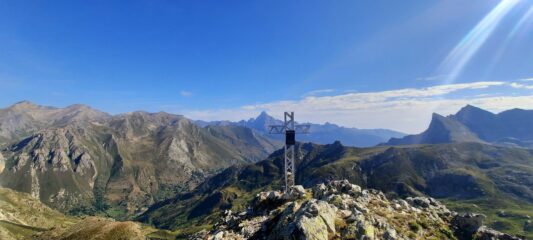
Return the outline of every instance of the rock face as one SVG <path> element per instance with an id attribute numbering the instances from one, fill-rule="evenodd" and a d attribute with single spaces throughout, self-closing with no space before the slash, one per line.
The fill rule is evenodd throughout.
<path id="1" fill-rule="evenodd" d="M 203 232 L 193 235 L 190 239 L 310 239 L 317 240 L 340 239 L 387 239 L 391 240 L 416 239 L 520 239 L 482 226 L 484 216 L 472 214 L 460 215 L 447 209 L 444 205 L 432 198 L 420 197 L 403 199 L 389 199 L 381 192 L 374 190 L 363 190 L 358 186 L 345 180 L 316 185 L 313 189 L 305 190 L 306 194 L 296 196 L 289 192 L 284 194 L 275 191 L 259 193 L 251 204 L 247 211 L 237 214 L 227 211 L 222 219 L 211 232 Z M 292 189 L 301 189 L 300 185 Z"/>
<path id="2" fill-rule="evenodd" d="M 461 215 L 456 215 L 452 220 L 452 224 L 457 228 L 456 232 L 462 236 L 471 236 L 477 232 L 483 225 L 483 222 L 486 217 L 484 215 L 476 214 L 465 214 Z"/>
<path id="3" fill-rule="evenodd" d="M 49 205 L 64 212 L 75 213 L 92 213 L 104 211 L 111 212 L 111 217 L 124 218 L 141 212 L 157 201 L 172 197 L 177 193 L 193 189 L 210 174 L 233 165 L 257 161 L 267 156 L 277 145 L 248 129 L 236 126 L 209 128 L 201 128 L 182 116 L 165 113 L 134 112 L 115 116 L 111 116 L 81 105 L 75 105 L 65 108 L 55 108 L 39 106 L 27 102 L 23 102 L 0 111 L 0 138 L 9 139 L 20 139 L 4 145 L 0 139 L 0 158 L 0 185 L 9 188 L 28 193 Z"/>

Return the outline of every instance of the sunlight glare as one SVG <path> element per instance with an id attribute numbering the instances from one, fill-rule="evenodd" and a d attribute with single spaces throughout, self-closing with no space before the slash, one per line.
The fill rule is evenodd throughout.
<path id="1" fill-rule="evenodd" d="M 443 84 L 448 84 L 453 83 L 473 56 L 483 45 L 494 31 L 501 21 L 519 2 L 519 0 L 502 0 L 497 6 L 474 27 L 461 41 L 446 58 L 440 66 L 439 68 L 439 72 L 446 75 L 446 77 Z"/>

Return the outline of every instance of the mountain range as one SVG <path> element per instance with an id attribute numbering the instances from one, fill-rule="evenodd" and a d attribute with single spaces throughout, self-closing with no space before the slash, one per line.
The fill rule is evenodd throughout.
<path id="1" fill-rule="evenodd" d="M 397 138 L 405 136 L 407 134 L 387 129 L 367 129 L 349 128 L 330 123 L 321 124 L 305 123 L 311 125 L 309 134 L 300 134 L 296 137 L 298 141 L 307 142 L 311 142 L 321 144 L 328 144 L 336 141 L 340 141 L 347 146 L 370 147 L 389 140 L 391 138 Z M 266 137 L 277 140 L 282 140 L 283 136 L 272 135 L 268 133 L 269 125 L 283 125 L 283 121 L 270 116 L 267 112 L 263 111 L 256 118 L 252 118 L 248 120 L 242 120 L 238 122 L 224 121 L 214 121 L 210 122 L 200 121 L 195 122 L 200 126 L 242 126 L 253 129 L 262 134 Z"/>
<path id="2" fill-rule="evenodd" d="M 237 126 L 201 128 L 183 116 L 163 113 L 134 112 L 112 116 L 82 105 L 75 105 L 64 108 L 55 108 L 39 106 L 28 102 L 21 102 L 0 111 L 0 131 L 4 140 L 0 156 L 0 182 L 2 186 L 29 193 L 47 204 L 65 212 L 78 213 L 105 212 L 114 217 L 123 217 L 140 212 L 154 202 L 193 188 L 209 175 L 235 164 L 243 164 L 263 159 L 282 145 L 265 138 L 248 128 Z"/>
<path id="3" fill-rule="evenodd" d="M 512 109 L 496 114 L 490 112 L 470 105 L 467 105 L 455 114 L 445 117 L 435 113 L 427 130 L 417 135 L 409 135 L 402 138 L 392 138 L 385 145 L 427 144 L 449 143 L 456 142 L 476 142 L 519 147 L 533 147 L 533 110 Z"/>
<path id="4" fill-rule="evenodd" d="M 151 113 L 140 111 L 116 115 L 111 115 L 83 105 L 74 105 L 63 108 L 46 107 L 27 102 L 21 102 L 0 110 L 0 186 L 11 189 L 1 191 L 28 202 L 70 226 L 80 219 L 73 219 L 71 215 L 99 215 L 121 220 L 136 220 L 186 236 L 214 227 L 225 210 L 246 211 L 257 194 L 266 191 L 280 189 L 283 183 L 283 152 L 281 139 L 267 133 L 268 126 L 282 122 L 263 112 L 256 118 L 238 122 L 211 122 L 191 121 L 183 116 L 161 112 Z M 533 136 L 532 111 L 515 109 L 496 114 L 471 106 L 466 106 L 456 114 L 446 117 L 435 113 L 428 129 L 421 134 L 408 136 L 387 130 L 366 130 L 345 128 L 332 124 L 311 124 L 312 134 L 298 136 L 298 141 L 311 141 L 297 144 L 296 183 L 308 187 L 341 179 L 345 179 L 364 188 L 378 189 L 392 199 L 422 196 L 437 198 L 453 210 L 463 212 L 479 212 L 486 215 L 489 227 L 505 232 L 533 237 L 533 228 L 528 219 L 533 213 L 533 150 L 529 148 Z M 5 228 L 18 230 L 5 233 L 10 236 L 18 231 L 41 232 L 45 234 L 69 234 L 40 229 L 16 219 L 7 221 L 4 209 L 0 209 L 0 235 Z M 89 225 L 98 225 L 100 230 L 107 229 L 108 222 L 88 219 Z M 36 200 L 63 213 L 62 214 L 40 207 Z M 375 145 L 381 142 L 387 143 L 371 147 L 353 147 L 369 143 Z M 125 223 L 128 229 L 140 229 L 136 224 Z M 72 229 L 84 228 L 84 221 Z"/>

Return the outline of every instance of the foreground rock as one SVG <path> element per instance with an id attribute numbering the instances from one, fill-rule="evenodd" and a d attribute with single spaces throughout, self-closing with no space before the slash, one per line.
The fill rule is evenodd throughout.
<path id="1" fill-rule="evenodd" d="M 264 192 L 258 194 L 247 211 L 236 214 L 230 211 L 226 211 L 221 222 L 210 232 L 198 233 L 190 239 L 311 239 L 316 240 L 339 239 L 384 239 L 388 240 L 419 239 L 520 239 L 488 228 L 483 225 L 484 216 L 472 214 L 461 215 L 449 210 L 442 204 L 434 199 L 421 197 L 402 199 L 389 199 L 381 192 L 374 190 L 363 190 L 358 186 L 343 180 L 320 184 L 311 189 L 304 190 L 301 186 L 295 186 L 284 194 L 278 191 Z"/>

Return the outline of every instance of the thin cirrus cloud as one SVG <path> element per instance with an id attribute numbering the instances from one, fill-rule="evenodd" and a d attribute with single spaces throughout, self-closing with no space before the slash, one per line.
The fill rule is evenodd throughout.
<path id="1" fill-rule="evenodd" d="M 511 85 L 510 86 L 517 89 L 526 89 L 533 90 L 533 85 L 520 83 L 514 82 L 509 84 Z"/>
<path id="2" fill-rule="evenodd" d="M 192 110 L 182 112 L 187 116 L 193 119 L 212 120 L 230 120 L 235 121 L 256 116 L 261 111 L 266 111 L 276 117 L 281 117 L 282 111 L 296 111 L 297 119 L 316 123 L 333 122 L 347 127 L 368 128 L 387 128 L 409 133 L 417 133 L 423 131 L 428 125 L 434 111 L 443 115 L 453 114 L 467 104 L 473 105 L 496 112 L 518 107 L 529 109 L 533 108 L 533 94 L 512 95 L 514 96 L 498 94 L 500 92 L 523 87 L 516 82 L 509 82 L 497 81 L 495 82 L 478 82 L 441 85 L 423 88 L 410 88 L 373 92 L 350 93 L 331 96 L 307 96 L 298 100 L 278 101 L 268 103 L 249 105 L 231 109 L 203 110 Z"/>
<path id="3" fill-rule="evenodd" d="M 310 91 L 304 94 L 303 97 L 312 96 L 314 96 L 328 94 L 335 92 L 335 90 L 333 89 L 320 89 L 316 90 Z"/>
<path id="4" fill-rule="evenodd" d="M 189 97 L 193 95 L 193 93 L 188 91 L 180 91 L 180 95 L 183 97 Z"/>

